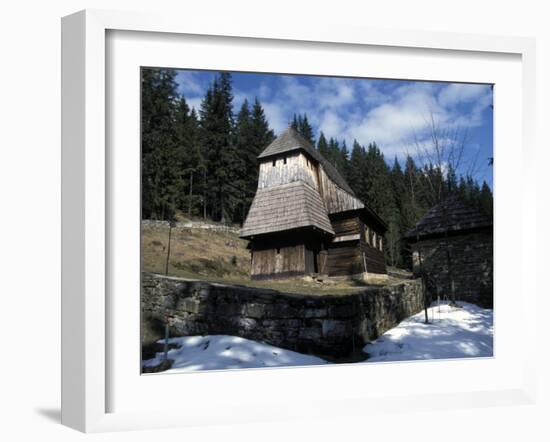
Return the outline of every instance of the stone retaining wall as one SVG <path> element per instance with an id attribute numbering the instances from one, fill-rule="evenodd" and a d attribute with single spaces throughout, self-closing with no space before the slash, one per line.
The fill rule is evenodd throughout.
<path id="1" fill-rule="evenodd" d="M 270 290 L 195 281 L 144 273 L 142 277 L 142 293 L 141 304 L 143 317 L 161 323 L 167 315 L 173 318 L 172 336 L 218 334 L 233 335 L 264 342 L 280 347 L 304 353 L 335 359 L 352 357 L 360 353 L 364 345 L 408 317 L 423 309 L 423 302 L 420 282 L 413 280 L 396 285 L 365 289 L 355 294 L 341 295 L 307 295 L 289 294 Z"/>
<path id="2" fill-rule="evenodd" d="M 177 229 L 200 229 L 214 231 L 229 232 L 237 234 L 240 230 L 238 228 L 221 224 L 215 224 L 206 222 L 198 221 L 186 221 L 184 222 L 178 222 L 174 223 L 173 227 Z M 150 220 L 146 219 L 141 221 L 142 226 L 145 226 L 151 229 L 160 229 L 164 230 L 168 228 L 170 224 L 170 221 L 158 220 Z"/>

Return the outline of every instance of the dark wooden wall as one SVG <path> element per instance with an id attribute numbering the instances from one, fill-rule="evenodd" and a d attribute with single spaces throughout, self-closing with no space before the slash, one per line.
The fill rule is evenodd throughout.
<path id="1" fill-rule="evenodd" d="M 336 240 L 340 237 L 355 235 L 359 235 L 358 239 L 340 242 L 336 241 L 329 246 L 329 256 L 328 263 L 330 276 L 342 276 L 361 273 L 367 271 L 368 273 L 383 274 L 387 273 L 383 251 L 368 244 L 365 234 L 365 227 L 366 225 L 380 235 L 380 230 L 361 216 L 359 212 L 348 212 L 330 216 L 331 223 L 336 235 Z"/>
<path id="2" fill-rule="evenodd" d="M 378 249 L 369 246 L 365 244 L 366 245 L 362 245 L 362 250 L 365 255 L 367 270 L 368 273 L 383 274 L 387 273 L 386 269 L 385 260 L 383 252 Z"/>
<path id="3" fill-rule="evenodd" d="M 329 238 L 311 229 L 298 229 L 291 232 L 286 231 L 279 234 L 266 235 L 252 240 L 250 244 L 251 252 L 251 275 L 253 279 L 263 279 L 296 276 L 318 272 L 322 272 L 324 241 Z"/>
<path id="4" fill-rule="evenodd" d="M 358 234 L 361 232 L 362 223 L 359 217 L 355 215 L 345 217 L 331 217 L 331 224 L 337 238 L 339 236 Z"/>
<path id="5" fill-rule="evenodd" d="M 252 256 L 251 275 L 253 279 L 259 279 L 280 278 L 318 273 L 333 276 L 344 276 L 357 275 L 365 272 L 377 274 L 386 274 L 384 255 L 382 251 L 368 244 L 365 237 L 365 223 L 358 212 L 349 212 L 330 217 L 331 223 L 336 235 L 332 241 L 327 237 L 323 237 L 309 229 L 265 236 L 251 241 L 251 250 Z M 352 239 L 345 238 L 350 236 L 356 236 Z M 346 239 L 338 242 L 338 238 Z"/>
<path id="6" fill-rule="evenodd" d="M 305 270 L 305 246 L 302 244 L 293 246 L 252 251 L 252 256 L 251 275 L 253 279 L 259 279 L 271 277 L 286 277 L 304 274 Z"/>
<path id="7" fill-rule="evenodd" d="M 358 244 L 355 242 L 345 242 L 347 243 L 334 244 L 330 246 L 328 256 L 328 272 L 329 276 L 345 276 L 359 274 L 364 272 L 363 260 L 360 251 Z"/>

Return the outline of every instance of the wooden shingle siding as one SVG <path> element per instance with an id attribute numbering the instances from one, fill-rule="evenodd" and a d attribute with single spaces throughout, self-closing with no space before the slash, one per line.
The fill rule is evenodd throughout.
<path id="1" fill-rule="evenodd" d="M 258 189 L 262 189 L 291 183 L 297 181 L 301 181 L 308 184 L 314 189 L 318 189 L 316 166 L 310 163 L 308 167 L 308 161 L 305 155 L 300 152 L 290 152 L 286 158 L 286 165 L 283 158 L 277 158 L 272 161 L 264 162 L 260 164 L 260 168 L 258 184 Z M 272 165 L 274 160 L 275 166 Z"/>
<path id="2" fill-rule="evenodd" d="M 296 151 L 305 151 L 309 157 L 322 166 L 332 181 L 347 193 L 354 195 L 353 191 L 345 180 L 341 175 L 317 150 L 314 146 L 290 126 L 266 148 L 257 158 L 262 160 L 274 157 L 280 158 L 285 154 Z"/>
<path id="3" fill-rule="evenodd" d="M 240 232 L 240 237 L 248 237 L 294 229 L 302 227 L 314 227 L 331 235 L 333 231 L 329 220 L 319 195 L 317 191 L 304 182 L 298 181 L 287 184 L 258 190 L 252 203 L 246 220 Z"/>
<path id="4" fill-rule="evenodd" d="M 326 170 L 322 167 L 319 171 L 320 192 L 327 211 L 330 214 L 347 211 L 361 209 L 365 207 L 363 203 L 352 194 L 335 184 L 335 183 L 326 172 Z"/>
<path id="5" fill-rule="evenodd" d="M 405 238 L 414 241 L 418 237 L 435 237 L 453 232 L 470 231 L 486 229 L 492 227 L 492 220 L 489 219 L 474 208 L 469 206 L 465 203 L 457 195 L 452 195 L 429 210 L 413 229 L 406 233 Z"/>

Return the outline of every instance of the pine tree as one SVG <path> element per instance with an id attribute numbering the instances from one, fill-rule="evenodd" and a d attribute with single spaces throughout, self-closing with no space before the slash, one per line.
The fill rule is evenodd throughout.
<path id="1" fill-rule="evenodd" d="M 375 143 L 371 143 L 368 147 L 366 155 L 365 172 L 366 201 L 382 218 L 387 220 L 394 209 L 392 199 L 390 177 L 390 170 L 381 151 Z"/>
<path id="2" fill-rule="evenodd" d="M 179 205 L 180 209 L 190 217 L 198 213 L 198 209 L 200 202 L 201 188 L 200 179 L 201 173 L 204 167 L 204 160 L 200 146 L 199 131 L 199 123 L 197 115 L 194 109 L 190 112 L 184 97 L 182 95 L 179 100 L 176 116 L 176 128 L 178 141 L 180 160 L 181 183 L 182 187 L 180 191 Z"/>
<path id="3" fill-rule="evenodd" d="M 298 118 L 295 112 L 293 115 L 293 119 L 290 125 L 294 130 L 299 131 L 299 125 Z"/>
<path id="4" fill-rule="evenodd" d="M 349 170 L 348 183 L 360 199 L 362 199 L 366 193 L 365 188 L 364 176 L 365 162 L 365 152 L 363 147 L 354 139 L 349 165 Z"/>
<path id="5" fill-rule="evenodd" d="M 317 148 L 320 154 L 327 159 L 329 154 L 328 143 L 325 136 L 323 132 L 321 130 L 319 137 L 318 143 L 317 144 Z"/>
<path id="6" fill-rule="evenodd" d="M 304 114 L 302 121 L 301 127 L 300 128 L 300 132 L 304 138 L 310 142 L 314 147 L 315 144 L 315 140 L 312 127 L 309 123 L 307 116 L 307 114 Z"/>
<path id="7" fill-rule="evenodd" d="M 246 193 L 249 188 L 248 181 L 253 168 L 256 166 L 255 150 L 252 144 L 253 140 L 251 114 L 248 100 L 245 99 L 237 116 L 234 131 L 234 145 L 237 153 L 239 164 L 238 173 L 233 183 L 239 188 L 241 194 L 236 216 L 240 222 L 244 221 L 247 197 Z"/>
<path id="8" fill-rule="evenodd" d="M 251 111 L 247 100 L 245 100 L 237 117 L 234 132 L 234 141 L 239 163 L 239 169 L 234 184 L 239 189 L 239 200 L 237 209 L 235 213 L 234 221 L 243 223 L 256 191 L 259 170 L 257 156 L 273 141 L 274 137 L 273 131 L 269 129 L 268 123 L 263 109 L 257 97 Z"/>
<path id="9" fill-rule="evenodd" d="M 291 122 L 291 127 L 295 129 L 299 133 L 315 147 L 315 139 L 313 133 L 313 129 L 309 123 L 307 116 L 307 114 L 302 115 L 298 115 L 294 114 L 292 124 Z"/>
<path id="10" fill-rule="evenodd" d="M 343 166 L 342 161 L 341 150 L 340 152 L 339 142 L 335 139 L 331 137 L 329 141 L 328 148 L 328 158 L 331 163 L 337 170 L 341 170 Z"/>
<path id="11" fill-rule="evenodd" d="M 480 191 L 479 200 L 479 210 L 488 217 L 492 220 L 493 218 L 493 195 L 491 190 L 485 180 L 483 183 Z"/>
<path id="12" fill-rule="evenodd" d="M 393 165 L 390 172 L 390 176 L 393 204 L 395 209 L 390 220 L 388 220 L 389 226 L 388 231 L 386 235 L 387 245 L 386 249 L 390 264 L 394 266 L 402 266 L 405 264 L 406 244 L 401 238 L 406 232 L 404 224 L 404 198 L 406 194 L 405 177 L 400 164 L 395 156 Z"/>
<path id="13" fill-rule="evenodd" d="M 263 108 L 259 100 L 256 98 L 252 108 L 251 123 L 252 141 L 250 145 L 250 150 L 253 157 L 253 161 L 250 161 L 248 175 L 250 179 L 247 189 L 249 195 L 255 192 L 257 185 L 259 170 L 257 159 L 257 157 L 275 138 L 274 132 L 270 128 Z"/>
<path id="14" fill-rule="evenodd" d="M 173 219 L 176 211 L 181 188 L 180 159 L 176 129 L 177 99 L 177 85 L 175 81 L 175 71 L 170 69 L 143 69 L 142 74 L 142 112 L 141 116 L 142 130 L 142 217 L 154 219 Z"/>
<path id="15" fill-rule="evenodd" d="M 421 188 L 421 180 L 422 172 L 419 170 L 411 156 L 407 155 L 403 174 L 404 178 L 405 192 L 402 199 L 402 227 L 404 231 L 408 231 L 420 220 L 428 206 L 423 205 L 421 196 L 423 192 Z"/>
<path id="16" fill-rule="evenodd" d="M 350 164 L 349 153 L 345 140 L 343 140 L 342 143 L 342 147 L 340 151 L 341 159 L 341 165 L 340 172 L 347 181 L 349 178 Z"/>
<path id="17" fill-rule="evenodd" d="M 228 219 L 232 219 L 233 211 L 238 201 L 238 190 L 233 186 L 232 182 L 237 172 L 238 164 L 236 152 L 233 143 L 233 133 L 232 94 L 231 75 L 227 73 L 220 73 L 211 86 L 201 104 L 200 116 L 201 130 L 201 140 L 205 153 L 206 162 L 205 185 L 208 190 L 204 193 L 208 201 L 209 212 L 213 218 L 225 223 Z"/>

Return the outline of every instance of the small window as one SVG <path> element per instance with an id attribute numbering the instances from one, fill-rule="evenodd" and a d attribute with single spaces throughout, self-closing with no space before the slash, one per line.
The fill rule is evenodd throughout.
<path id="1" fill-rule="evenodd" d="M 276 166 L 276 162 L 275 158 L 272 162 L 272 166 L 275 167 Z"/>
<path id="2" fill-rule="evenodd" d="M 283 159 L 284 165 L 288 164 L 287 163 L 287 160 L 286 155 Z"/>
<path id="3" fill-rule="evenodd" d="M 277 254 L 280 254 L 280 248 L 277 248 Z"/>

